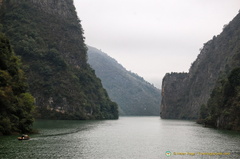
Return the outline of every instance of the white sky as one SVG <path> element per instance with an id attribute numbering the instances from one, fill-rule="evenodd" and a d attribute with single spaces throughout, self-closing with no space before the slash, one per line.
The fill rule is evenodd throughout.
<path id="1" fill-rule="evenodd" d="M 209 40 L 215 35 L 221 33 L 224 24 L 228 24 L 237 14 L 240 8 L 240 0 L 74 0 L 75 6 L 84 31 L 84 35 L 86 38 L 86 44 L 100 49 L 115 59 L 127 69 L 141 76 L 149 82 L 154 84 L 156 87 L 161 88 L 161 82 L 166 72 L 187 72 L 191 64 L 200 52 L 199 49 Z"/>

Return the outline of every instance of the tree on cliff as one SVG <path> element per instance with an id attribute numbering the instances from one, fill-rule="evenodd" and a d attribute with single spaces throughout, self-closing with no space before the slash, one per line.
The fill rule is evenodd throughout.
<path id="1" fill-rule="evenodd" d="M 240 130 L 240 77 L 240 67 L 237 68 L 233 69 L 229 75 L 228 78 L 222 79 L 219 83 L 214 89 L 211 95 L 211 97 L 208 101 L 206 109 L 203 109 L 203 105 L 200 113 L 200 117 L 206 125 L 212 126 L 214 127 L 227 129 L 234 130 Z M 205 117 L 204 115 L 207 111 L 207 115 Z"/>
<path id="2" fill-rule="evenodd" d="M 21 65 L 20 60 L 13 52 L 8 39 L 4 35 L 0 33 L 0 134 L 10 134 L 13 132 L 18 132 L 23 133 L 31 131 L 31 126 L 33 122 L 32 112 L 34 109 L 34 98 L 27 91 L 28 87 L 24 73 L 21 69 Z"/>

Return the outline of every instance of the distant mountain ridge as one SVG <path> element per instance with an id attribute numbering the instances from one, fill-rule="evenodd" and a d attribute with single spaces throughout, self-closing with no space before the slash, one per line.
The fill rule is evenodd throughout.
<path id="1" fill-rule="evenodd" d="M 96 75 L 100 78 L 104 87 L 107 91 L 111 99 L 119 105 L 119 109 L 120 115 L 159 115 L 160 109 L 160 103 L 161 99 L 160 90 L 154 87 L 154 86 L 147 82 L 141 77 L 136 74 L 126 70 L 125 68 L 114 59 L 109 56 L 101 51 L 93 47 L 88 46 L 88 61 L 91 66 L 95 71 Z"/>

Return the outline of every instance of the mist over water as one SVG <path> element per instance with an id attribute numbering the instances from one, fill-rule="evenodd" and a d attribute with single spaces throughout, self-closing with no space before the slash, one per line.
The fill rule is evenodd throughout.
<path id="1" fill-rule="evenodd" d="M 4 136 L 0 137 L 0 158 L 66 158 L 101 159 L 140 159 L 185 158 L 240 158 L 240 133 L 236 132 L 216 130 L 217 129 L 206 128 L 191 121 L 173 120 L 163 120 L 158 117 L 120 117 L 119 120 L 85 121 L 79 121 L 39 120 L 35 122 L 34 127 L 38 129 L 40 133 L 39 134 L 31 135 L 31 140 L 25 141 L 18 141 L 16 136 Z M 165 156 L 166 151 L 171 151 L 171 156 L 169 157 Z M 216 155 L 216 153 L 229 153 L 224 155 Z"/>

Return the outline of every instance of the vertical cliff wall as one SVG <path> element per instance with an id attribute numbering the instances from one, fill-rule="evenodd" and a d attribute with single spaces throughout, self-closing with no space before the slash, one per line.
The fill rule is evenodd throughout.
<path id="1" fill-rule="evenodd" d="M 73 0 L 30 0 L 30 2 L 31 2 L 42 9 L 42 11 L 46 12 L 53 15 L 55 14 L 56 15 L 62 16 L 64 18 L 77 18 L 77 16 L 75 12 L 75 7 L 73 5 Z"/>
<path id="2" fill-rule="evenodd" d="M 4 0 L 0 11 L 0 21 L 3 27 L 2 30 L 9 38 L 17 55 L 21 56 L 30 87 L 31 92 L 35 98 L 40 114 L 39 116 L 43 118 L 85 119 L 95 119 L 118 118 L 118 114 L 117 105 L 109 99 L 107 92 L 103 88 L 101 82 L 96 76 L 94 72 L 87 63 L 87 47 L 85 46 L 82 27 L 76 13 L 73 0 Z"/>
<path id="3" fill-rule="evenodd" d="M 240 65 L 240 63 L 236 62 L 238 57 L 240 56 L 239 47 L 240 49 L 240 35 L 239 31 L 240 15 L 238 14 L 223 30 L 222 34 L 213 37 L 213 39 L 205 43 L 200 53 L 197 58 L 194 62 L 189 70 L 189 73 L 183 75 L 178 73 L 168 74 L 167 73 L 163 80 L 162 91 L 161 116 L 163 118 L 190 119 L 194 119 L 198 118 L 200 108 L 202 104 L 206 104 L 215 85 L 217 80 L 223 76 L 226 76 L 231 70 Z"/>
<path id="4" fill-rule="evenodd" d="M 188 75 L 187 73 L 170 73 L 172 74 L 167 73 L 164 78 L 162 84 L 162 95 L 161 108 L 161 112 L 160 114 L 161 118 L 175 118 L 179 116 L 180 111 L 181 107 L 184 103 L 184 94 L 185 92 L 183 88 L 187 85 Z M 174 107 L 170 107 L 169 104 L 170 103 L 175 106 Z"/>

